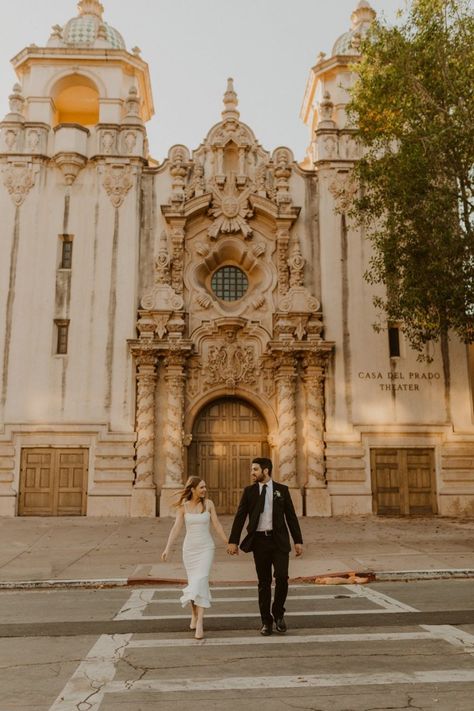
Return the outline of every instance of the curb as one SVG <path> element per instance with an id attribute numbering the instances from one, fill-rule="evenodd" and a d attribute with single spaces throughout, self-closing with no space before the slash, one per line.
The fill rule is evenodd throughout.
<path id="1" fill-rule="evenodd" d="M 370 571 L 349 571 L 338 573 L 329 573 L 321 575 L 303 576 L 288 579 L 290 584 L 336 585 L 341 584 L 362 584 L 382 582 L 397 582 L 444 579 L 465 579 L 474 578 L 474 568 L 448 569 L 389 571 L 374 572 Z M 178 578 L 112 578 L 108 579 L 71 579 L 20 581 L 0 581 L 0 590 L 40 590 L 68 588 L 104 588 L 171 585 L 184 585 L 188 581 Z M 256 584 L 256 579 L 251 580 L 212 580 L 210 585 L 249 585 Z"/>

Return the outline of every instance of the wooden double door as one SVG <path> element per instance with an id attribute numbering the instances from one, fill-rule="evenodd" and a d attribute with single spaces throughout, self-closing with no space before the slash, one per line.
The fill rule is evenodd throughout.
<path id="1" fill-rule="evenodd" d="M 20 480 L 19 515 L 28 516 L 77 516 L 84 515 L 86 511 L 87 466 L 88 450 L 84 449 L 34 448 L 27 448 L 22 450 Z"/>
<path id="2" fill-rule="evenodd" d="M 401 449 L 382 448 L 371 450 L 371 461 L 373 504 L 374 513 L 389 515 L 423 515 L 437 513 L 437 504 L 435 482 L 434 449 L 411 448 Z"/>
<path id="3" fill-rule="evenodd" d="M 209 494 L 219 514 L 230 514 L 235 513 L 243 488 L 251 483 L 250 471 L 252 458 L 262 456 L 269 457 L 268 433 L 266 424 L 260 413 L 250 404 L 244 400 L 232 398 L 222 398 L 211 403 L 203 409 L 197 418 L 193 430 L 193 435 L 188 456 L 188 474 L 200 476 L 206 482 Z"/>

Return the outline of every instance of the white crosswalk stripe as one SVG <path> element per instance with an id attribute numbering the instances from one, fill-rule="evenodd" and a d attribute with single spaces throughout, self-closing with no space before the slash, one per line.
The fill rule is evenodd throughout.
<path id="1" fill-rule="evenodd" d="M 195 676 L 188 674 L 182 678 L 162 678 L 116 679 L 118 665 L 132 653 L 146 655 L 147 650 L 167 650 L 180 649 L 195 662 L 197 650 L 223 650 L 218 653 L 232 656 L 232 648 L 249 647 L 256 651 L 248 654 L 247 666 L 254 671 L 253 660 L 259 649 L 284 647 L 296 655 L 298 648 L 319 651 L 325 646 L 336 645 L 337 650 L 354 644 L 354 650 L 363 646 L 388 643 L 406 645 L 411 652 L 415 643 L 441 645 L 438 658 L 445 662 L 446 652 L 451 647 L 459 652 L 474 656 L 474 635 L 449 625 L 421 625 L 415 630 L 369 632 L 311 633 L 297 631 L 289 635 L 264 638 L 257 634 L 232 635 L 216 632 L 202 640 L 174 636 L 166 638 L 160 635 L 102 635 L 73 675 L 49 711 L 76 711 L 83 708 L 89 711 L 99 711 L 105 696 L 118 694 L 125 699 L 133 699 L 133 694 L 148 694 L 154 699 L 161 694 L 195 694 L 199 692 L 215 693 L 234 690 L 293 689 L 313 689 L 331 687 L 393 687 L 397 685 L 442 685 L 474 683 L 474 668 L 458 668 L 456 652 L 448 657 L 456 666 L 450 669 L 446 662 L 441 669 L 408 669 L 401 671 L 381 670 L 347 673 L 289 674 L 260 675 L 258 665 L 254 673 L 232 676 L 209 675 L 212 657 L 203 662 L 206 674 Z M 339 586 L 336 593 L 321 592 L 315 587 L 292 586 L 288 602 L 305 600 L 313 608 L 287 614 L 312 616 L 351 614 L 360 616 L 362 627 L 363 615 L 370 614 L 388 615 L 399 612 L 418 612 L 414 608 L 366 585 Z M 181 587 L 137 589 L 133 591 L 114 620 L 163 619 L 189 620 L 189 615 L 148 614 L 157 607 L 177 603 Z M 219 588 L 219 595 L 214 601 L 218 606 L 248 604 L 249 611 L 241 614 L 231 610 L 209 614 L 206 618 L 257 618 L 256 597 L 246 594 L 250 587 Z M 343 599 L 344 609 L 317 610 L 318 603 Z M 355 598 L 367 606 L 362 609 L 350 609 Z M 150 666 L 159 677 L 159 666 L 155 663 Z M 241 659 L 246 660 L 245 652 L 240 652 Z"/>

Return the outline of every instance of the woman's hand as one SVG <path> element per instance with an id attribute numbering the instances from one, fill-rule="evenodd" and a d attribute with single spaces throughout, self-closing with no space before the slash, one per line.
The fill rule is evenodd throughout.
<path id="1" fill-rule="evenodd" d="M 162 552 L 161 556 L 161 560 L 165 563 L 168 557 L 169 553 L 168 549 L 166 549 Z"/>

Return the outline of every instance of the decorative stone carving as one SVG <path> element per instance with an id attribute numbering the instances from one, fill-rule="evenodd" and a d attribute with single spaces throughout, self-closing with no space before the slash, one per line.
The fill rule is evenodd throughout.
<path id="1" fill-rule="evenodd" d="M 4 135 L 4 139 L 6 147 L 8 152 L 12 152 L 16 145 L 19 133 L 18 131 L 10 128 L 5 131 Z"/>
<path id="2" fill-rule="evenodd" d="M 4 184 L 13 200 L 16 206 L 20 206 L 24 202 L 35 182 L 34 174 L 32 166 L 25 163 L 11 163 L 3 170 Z"/>
<path id="3" fill-rule="evenodd" d="M 291 206 L 292 200 L 289 190 L 289 181 L 292 170 L 291 165 L 293 161 L 293 157 L 291 151 L 286 148 L 279 148 L 273 153 L 275 184 L 276 195 L 275 198 L 276 202 L 283 211 Z"/>
<path id="4" fill-rule="evenodd" d="M 224 191 L 221 191 L 215 182 L 212 189 L 213 195 L 213 205 L 209 212 L 216 219 L 208 231 L 208 235 L 213 239 L 217 238 L 219 233 L 235 233 L 241 231 L 246 238 L 252 235 L 252 230 L 248 224 L 247 219 L 252 216 L 252 211 L 249 207 L 248 201 L 250 193 L 250 189 L 248 188 L 240 192 L 236 185 L 235 175 L 227 177 Z"/>
<path id="5" fill-rule="evenodd" d="M 172 204 L 176 204 L 180 205 L 186 199 L 185 190 L 186 178 L 189 171 L 189 154 L 187 150 L 184 146 L 179 145 L 174 147 L 169 151 L 170 168 L 170 172 L 172 180 L 172 191 L 170 200 Z"/>
<path id="6" fill-rule="evenodd" d="M 337 139 L 332 136 L 328 136 L 323 139 L 324 153 L 323 158 L 331 159 L 336 157 L 337 149 Z"/>
<path id="7" fill-rule="evenodd" d="M 13 86 L 13 90 L 9 97 L 9 113 L 5 117 L 4 121 L 19 123 L 24 123 L 24 109 L 25 99 L 22 93 L 22 89 L 20 84 L 17 83 Z"/>
<path id="8" fill-rule="evenodd" d="M 289 232 L 287 227 L 280 227 L 277 231 L 277 248 L 278 270 L 278 290 L 280 295 L 286 294 L 289 288 L 288 250 L 289 240 Z"/>
<path id="9" fill-rule="evenodd" d="M 167 234 L 163 231 L 160 237 L 160 242 L 157 259 L 155 261 L 155 282 L 158 284 L 170 284 L 171 278 L 170 269 L 171 265 L 171 261 L 168 249 Z"/>
<path id="10" fill-rule="evenodd" d="M 278 307 L 281 312 L 286 313 L 296 312 L 297 313 L 312 313 L 319 311 L 320 305 L 319 301 L 309 293 L 307 289 L 303 287 L 293 287 L 286 295 L 279 300 Z"/>
<path id="11" fill-rule="evenodd" d="M 304 276 L 304 269 L 305 261 L 302 256 L 298 239 L 296 238 L 289 257 L 288 262 L 290 273 L 290 288 L 303 286 Z"/>
<path id="12" fill-rule="evenodd" d="M 136 455 L 136 473 L 135 488 L 154 488 L 153 473 L 154 444 L 155 432 L 155 399 L 156 373 L 156 358 L 154 352 L 143 351 L 137 355 L 137 404 L 136 408 L 137 428 Z"/>
<path id="13" fill-rule="evenodd" d="M 336 127 L 336 125 L 333 119 L 334 104 L 331 99 L 330 91 L 325 91 L 322 100 L 319 104 L 319 111 L 317 129 L 326 128 L 332 129 Z"/>
<path id="14" fill-rule="evenodd" d="M 27 143 L 30 153 L 37 153 L 39 148 L 40 140 L 40 134 L 38 130 L 34 129 L 28 131 L 27 138 Z"/>
<path id="15" fill-rule="evenodd" d="M 166 478 L 165 487 L 182 486 L 184 473 L 183 464 L 183 438 L 184 432 L 183 428 L 184 414 L 184 385 L 185 381 L 184 368 L 185 357 L 179 353 L 167 356 L 165 363 L 165 380 L 168 388 L 167 399 L 167 409 L 165 437 Z"/>
<path id="16" fill-rule="evenodd" d="M 351 207 L 358 190 L 358 187 L 352 172 L 339 172 L 329 184 L 329 191 L 334 198 L 336 212 L 341 213 L 347 213 Z"/>
<path id="17" fill-rule="evenodd" d="M 184 228 L 182 224 L 174 224 L 171 228 L 171 241 L 172 249 L 171 272 L 171 286 L 176 294 L 182 294 L 184 290 L 183 276 L 184 264 Z"/>
<path id="18" fill-rule="evenodd" d="M 101 147 L 101 152 L 107 155 L 113 153 L 115 150 L 116 133 L 109 130 L 101 132 L 101 137 L 100 141 Z"/>
<path id="19" fill-rule="evenodd" d="M 307 486 L 312 487 L 324 486 L 325 482 L 324 437 L 324 368 L 319 365 L 315 358 L 308 358 L 303 361 L 305 369 L 303 378 L 306 394 L 306 414 L 304 422 L 304 433 L 306 454 Z"/>
<path id="20" fill-rule="evenodd" d="M 279 479 L 291 487 L 297 487 L 296 472 L 296 413 L 295 392 L 296 370 L 293 356 L 280 356 L 276 375 L 277 389 L 277 399 L 279 438 Z"/>
<path id="21" fill-rule="evenodd" d="M 189 184 L 185 191 L 185 196 L 187 200 L 195 196 L 200 196 L 204 194 L 206 188 L 205 187 L 204 168 L 202 164 L 197 160 L 194 164 L 193 170 Z"/>
<path id="22" fill-rule="evenodd" d="M 168 311 L 166 312 L 178 311 L 182 309 L 184 305 L 183 298 L 175 293 L 170 285 L 164 284 L 155 284 L 143 297 L 141 301 L 141 305 L 143 309 L 151 311 Z"/>
<path id="23" fill-rule="evenodd" d="M 54 161 L 63 174 L 64 180 L 67 186 L 71 186 L 79 173 L 85 165 L 87 161 L 86 157 L 74 152 L 68 152 L 64 151 L 56 154 L 54 157 Z"/>
<path id="24" fill-rule="evenodd" d="M 122 204 L 126 196 L 133 185 L 133 177 L 131 165 L 114 164 L 107 165 L 104 172 L 103 185 L 114 207 L 119 208 Z"/>
<path id="25" fill-rule="evenodd" d="M 235 332 L 229 331 L 226 335 L 227 342 L 224 344 L 211 346 L 209 350 L 207 360 L 204 366 L 203 370 L 205 382 L 215 384 L 224 383 L 228 387 L 234 387 L 240 382 L 255 383 L 257 379 L 257 368 L 254 347 L 237 344 Z"/>
<path id="26" fill-rule="evenodd" d="M 122 123 L 143 123 L 140 117 L 140 100 L 138 96 L 138 91 L 135 86 L 131 86 L 125 103 L 125 115 Z"/>

